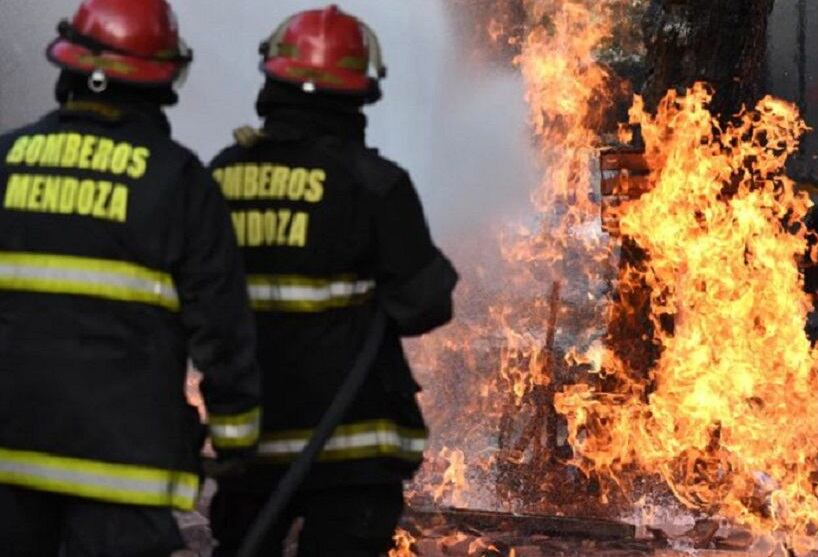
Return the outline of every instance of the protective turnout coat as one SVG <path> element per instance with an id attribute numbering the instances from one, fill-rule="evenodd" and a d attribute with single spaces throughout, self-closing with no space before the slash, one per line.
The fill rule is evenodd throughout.
<path id="1" fill-rule="evenodd" d="M 188 355 L 204 374 L 203 392 L 211 414 L 211 432 L 216 449 L 231 450 L 255 445 L 258 431 L 259 374 L 254 358 L 254 330 L 240 258 L 220 191 L 193 154 L 171 141 L 165 117 L 156 109 L 73 101 L 30 126 L 0 138 L 0 483 L 116 503 L 191 509 L 198 491 L 198 453 L 202 440 L 196 411 L 186 403 L 184 382 Z"/>
<path id="2" fill-rule="evenodd" d="M 362 345 L 375 308 L 379 303 L 391 321 L 368 381 L 341 426 L 335 432 L 306 483 L 307 488 L 330 487 L 334 485 L 395 482 L 410 476 L 421 462 L 427 432 L 414 396 L 419 389 L 411 374 L 399 337 L 422 334 L 450 320 L 452 310 L 451 295 L 458 278 L 450 263 L 433 244 L 418 197 L 406 172 L 364 145 L 364 117 L 358 114 L 316 114 L 305 108 L 283 108 L 272 112 L 261 137 L 226 149 L 210 165 L 231 208 L 233 224 L 245 257 L 251 302 L 255 310 L 259 341 L 259 359 L 264 376 L 264 414 L 260 456 L 264 464 L 257 471 L 261 483 L 276 477 L 304 447 L 344 379 Z"/>

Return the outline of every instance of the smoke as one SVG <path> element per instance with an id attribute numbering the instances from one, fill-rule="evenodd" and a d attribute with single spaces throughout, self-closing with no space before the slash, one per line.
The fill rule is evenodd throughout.
<path id="1" fill-rule="evenodd" d="M 462 251 L 465 237 L 477 245 L 492 238 L 497 227 L 528 207 L 528 194 L 538 180 L 530 151 L 522 86 L 514 70 L 489 70 L 477 64 L 456 35 L 455 11 L 447 0 L 424 0 L 376 2 L 369 0 L 346 0 L 341 7 L 368 22 L 380 35 L 390 75 L 384 84 L 384 100 L 367 110 L 370 117 L 369 143 L 410 171 L 424 202 L 430 224 L 444 245 Z M 263 78 L 258 70 L 257 45 L 287 16 L 304 9 L 324 6 L 322 2 L 296 0 L 232 2 L 226 11 L 224 2 L 216 0 L 173 0 L 183 35 L 195 52 L 195 60 L 181 93 L 181 104 L 170 111 L 175 138 L 193 148 L 205 162 L 231 141 L 231 130 L 240 125 L 258 123 L 253 104 Z M 0 132 L 25 124 L 53 107 L 53 82 L 58 72 L 43 59 L 44 46 L 53 38 L 57 21 L 72 14 L 77 4 L 75 0 L 36 1 L 24 0 L 3 0 L 0 40 Z"/>

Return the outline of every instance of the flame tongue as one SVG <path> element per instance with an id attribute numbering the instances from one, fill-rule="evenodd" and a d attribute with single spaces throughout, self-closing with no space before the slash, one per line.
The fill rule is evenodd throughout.
<path id="1" fill-rule="evenodd" d="M 608 70 L 597 61 L 596 51 L 613 33 L 615 13 L 620 13 L 633 0 L 514 0 L 497 5 L 513 5 L 526 13 L 526 34 L 506 38 L 521 49 L 515 63 L 524 78 L 537 159 L 541 162 L 545 176 L 531 196 L 535 218 L 515 223 L 501 237 L 498 261 L 490 261 L 473 273 L 466 269 L 466 283 L 459 293 L 459 318 L 449 329 L 415 347 L 414 362 L 430 371 L 421 381 L 429 387 L 421 398 L 436 438 L 416 486 L 437 501 L 456 501 L 477 508 L 523 508 L 518 496 L 523 490 L 540 502 L 545 477 L 531 482 L 512 482 L 512 493 L 495 483 L 511 459 L 517 467 L 539 460 L 538 427 L 527 427 L 542 420 L 538 406 L 569 378 L 562 360 L 567 342 L 577 341 L 581 351 L 604 335 L 605 274 L 610 272 L 610 248 L 602 232 L 599 203 L 594 199 L 594 167 L 600 145 L 600 122 L 611 105 Z M 466 468 L 468 483 L 456 480 L 449 472 L 458 467 Z M 501 16 L 489 30 L 501 35 L 505 20 Z M 451 457 L 462 455 L 456 463 Z"/>
<path id="2" fill-rule="evenodd" d="M 671 92 L 653 118 L 636 102 L 630 119 L 642 127 L 652 171 L 652 191 L 622 206 L 620 229 L 646 250 L 649 260 L 645 268 L 626 275 L 650 286 L 655 339 L 662 352 L 650 376 L 637 381 L 626 377 L 623 365 L 608 354 L 607 370 L 620 376 L 622 387 L 616 398 L 577 385 L 558 397 L 558 408 L 569 418 L 572 441 L 582 459 L 581 466 L 621 479 L 630 466 L 661 475 L 680 499 L 689 506 L 767 526 L 759 513 L 771 515 L 772 526 L 801 530 L 817 516 L 818 506 L 809 477 L 818 451 L 816 354 L 803 331 L 810 302 L 804 291 L 798 262 L 807 250 L 806 232 L 799 225 L 811 204 L 783 174 L 786 157 L 794 152 L 805 127 L 793 105 L 768 97 L 753 111 L 740 115 L 740 123 L 720 129 L 706 108 L 711 95 L 700 85 L 681 97 Z M 666 314 L 675 317 L 672 329 L 667 326 Z M 759 503 L 760 489 L 766 500 Z"/>
<path id="3" fill-rule="evenodd" d="M 538 390 L 560 388 L 581 364 L 605 376 L 605 380 L 569 386 L 554 401 L 568 422 L 568 435 L 581 469 L 613 480 L 628 491 L 631 479 L 648 474 L 662 479 L 686 506 L 748 522 L 754 526 L 804 532 L 818 519 L 812 472 L 818 468 L 818 360 L 803 331 L 811 300 L 804 294 L 799 262 L 807 248 L 806 230 L 798 226 L 811 204 L 784 175 L 784 166 L 805 128 L 793 106 L 768 97 L 730 126 L 720 126 L 707 109 L 711 94 L 699 85 L 684 95 L 669 93 L 655 117 L 646 113 L 639 98 L 631 111 L 632 124 L 640 124 L 651 172 L 646 193 L 618 208 L 618 229 L 648 254 L 645 263 L 626 270 L 616 287 L 622 292 L 647 289 L 656 361 L 639 369 L 639 354 L 629 355 L 601 343 L 607 306 L 601 299 L 611 251 L 607 236 L 600 234 L 600 206 L 591 194 L 602 120 L 610 104 L 611 78 L 594 53 L 614 31 L 616 17 L 632 0 L 523 0 L 530 28 L 524 38 L 514 38 L 522 51 L 516 62 L 524 77 L 545 178 L 532 196 L 538 222 L 522 222 L 502 240 L 502 262 L 490 262 L 474 273 L 460 294 L 469 310 L 442 336 L 425 340 L 415 355 L 426 358 L 428 391 L 423 402 L 437 439 L 418 487 L 442 500 L 486 508 L 502 507 L 513 498 L 485 491 L 504 461 L 496 438 L 506 422 L 534 415 Z M 548 337 L 548 285 L 561 284 L 553 367 Z M 536 443 L 525 455 L 513 442 L 515 467 L 535 460 Z M 622 299 L 611 315 L 635 313 Z M 561 357 L 569 341 L 576 345 L 566 366 Z M 537 477 L 527 489 L 539 491 L 549 480 Z M 612 328 L 607 337 L 624 336 Z"/>

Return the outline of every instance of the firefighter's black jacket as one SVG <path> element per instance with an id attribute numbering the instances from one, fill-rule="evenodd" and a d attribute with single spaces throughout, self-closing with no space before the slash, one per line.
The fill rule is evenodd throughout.
<path id="1" fill-rule="evenodd" d="M 230 205 L 239 243 L 243 248 L 259 337 L 259 359 L 264 376 L 264 413 L 259 476 L 270 480 L 302 450 L 360 350 L 376 303 L 392 318 L 370 377 L 342 426 L 337 429 L 306 484 L 309 489 L 341 484 L 396 482 L 411 475 L 421 460 L 427 431 L 415 398 L 418 389 L 404 355 L 399 337 L 422 334 L 449 321 L 452 313 L 451 295 L 458 277 L 450 263 L 433 244 L 418 196 L 406 172 L 364 145 L 364 117 L 360 113 L 320 112 L 304 107 L 282 107 L 270 113 L 261 137 L 230 147 L 217 156 L 211 167 Z"/>
<path id="2" fill-rule="evenodd" d="M 158 108 L 79 101 L 69 103 L 34 124 L 0 137 L 0 444 L 0 483 L 118 503 L 192 508 L 198 487 L 198 453 L 202 439 L 196 411 L 186 403 L 184 382 L 188 355 L 204 374 L 203 391 L 210 414 L 214 445 L 225 451 L 246 449 L 257 442 L 260 377 L 255 359 L 255 330 L 247 299 L 244 272 L 224 202 L 218 188 L 196 157 L 170 139 L 168 122 Z"/>

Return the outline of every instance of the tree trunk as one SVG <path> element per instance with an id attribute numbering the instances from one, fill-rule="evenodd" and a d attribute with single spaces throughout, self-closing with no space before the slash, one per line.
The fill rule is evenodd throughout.
<path id="1" fill-rule="evenodd" d="M 643 93 L 648 107 L 653 109 L 669 89 L 686 88 L 698 81 L 709 82 L 716 91 L 711 110 L 727 120 L 744 106 L 753 106 L 760 97 L 763 90 L 768 23 L 774 0 L 653 0 L 644 20 L 643 27 L 647 51 L 648 78 Z"/>

